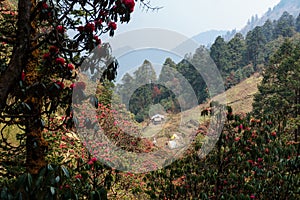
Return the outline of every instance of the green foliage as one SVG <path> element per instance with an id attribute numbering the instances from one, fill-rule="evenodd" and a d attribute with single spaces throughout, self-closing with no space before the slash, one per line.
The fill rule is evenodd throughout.
<path id="1" fill-rule="evenodd" d="M 285 11 L 280 18 L 279 18 L 275 24 L 275 26 L 274 33 L 275 37 L 281 36 L 286 37 L 291 37 L 293 34 L 295 30 L 294 25 L 294 17 L 287 12 Z"/>
<path id="2" fill-rule="evenodd" d="M 218 36 L 215 41 L 213 45 L 211 46 L 210 51 L 210 55 L 213 60 L 214 60 L 216 65 L 220 71 L 224 71 L 229 62 L 229 52 L 227 44 L 224 39 L 220 36 Z"/>
<path id="3" fill-rule="evenodd" d="M 265 53 L 264 49 L 267 42 L 267 39 L 263 33 L 263 28 L 261 27 L 257 27 L 247 33 L 247 52 L 248 60 L 252 62 L 255 66 L 259 63 L 264 63 L 264 53 Z"/>
<path id="4" fill-rule="evenodd" d="M 296 19 L 295 26 L 295 30 L 298 32 L 300 32 L 300 13 Z"/>
<path id="5" fill-rule="evenodd" d="M 234 37 L 234 38 L 229 41 L 228 44 L 229 50 L 229 54 L 231 62 L 229 66 L 225 69 L 225 72 L 235 71 L 236 70 L 240 67 L 245 65 L 245 56 L 246 46 L 243 35 L 239 33 L 237 33 Z"/>
<path id="6" fill-rule="evenodd" d="M 248 116 L 240 116 L 231 114 L 230 120 L 227 122 L 219 140 L 213 150 L 203 158 L 198 157 L 199 153 L 194 150 L 195 145 L 188 151 L 185 157 L 173 163 L 169 166 L 161 170 L 146 175 L 145 181 L 147 181 L 147 192 L 151 199 L 256 199 L 295 199 L 299 198 L 299 189 L 296 185 L 300 182 L 300 178 L 297 174 L 298 161 L 297 150 L 297 146 L 293 141 L 289 134 L 283 132 L 274 134 L 273 130 L 276 129 L 276 125 L 265 119 L 255 119 Z"/>
<path id="7" fill-rule="evenodd" d="M 225 80 L 225 84 L 226 90 L 247 77 L 248 75 L 249 69 L 245 69 L 248 72 L 244 73 L 244 71 L 245 66 L 253 65 L 253 71 L 258 72 L 262 69 L 257 66 L 268 64 L 270 56 L 278 49 L 282 42 L 282 38 L 289 37 L 294 37 L 298 31 L 300 16 L 296 19 L 286 11 L 277 21 L 272 22 L 268 19 L 263 26 L 258 26 L 248 32 L 244 40 L 242 34 L 236 34 L 229 42 L 225 42 L 223 38 L 219 36 L 211 47 L 210 50 L 210 55 L 216 64 L 222 75 Z"/>
<path id="8" fill-rule="evenodd" d="M 264 74 L 264 78 L 259 88 L 259 93 L 255 96 L 254 107 L 254 113 L 258 116 L 266 116 L 271 117 L 277 119 L 278 129 L 280 130 L 288 123 L 297 130 L 300 124 L 296 122 L 300 115 L 299 109 L 300 105 L 299 101 L 300 91 L 299 84 L 300 86 L 300 66 L 299 62 L 300 52 L 300 48 L 299 43 L 294 44 L 290 41 L 286 40 L 279 49 L 274 55 L 271 60 L 270 66 L 265 70 Z M 295 130 L 295 138 L 297 141 L 298 134 Z"/>
<path id="9" fill-rule="evenodd" d="M 135 119 L 139 122 L 143 121 L 149 118 L 148 113 L 150 106 L 155 103 L 153 96 L 154 88 L 154 84 L 157 79 L 155 71 L 152 65 L 149 61 L 145 60 L 143 64 L 134 72 L 133 77 L 127 73 L 122 77 L 122 84 L 117 84 L 117 91 L 121 98 L 122 103 L 126 105 L 129 111 L 135 115 Z"/>
<path id="10" fill-rule="evenodd" d="M 256 118 L 249 115 L 234 115 L 229 107 L 226 125 L 218 142 L 206 157 L 200 157 L 202 144 L 210 140 L 205 131 L 197 131 L 195 140 L 184 156 L 167 167 L 163 169 L 143 175 L 134 175 L 130 173 L 122 173 L 103 164 L 90 154 L 86 149 L 90 147 L 96 155 L 101 150 L 111 151 L 101 142 L 93 140 L 96 133 L 96 125 L 100 124 L 105 136 L 119 148 L 129 152 L 148 153 L 155 150 L 153 143 L 147 139 L 138 137 L 139 132 L 126 108 L 120 105 L 119 112 L 110 108 L 113 84 L 108 81 L 114 79 L 117 64 L 113 62 L 103 71 L 102 83 L 97 89 L 97 97 L 89 96 L 84 84 L 71 85 L 76 77 L 76 70 L 82 62 L 81 55 L 91 50 L 100 43 L 98 36 L 105 32 L 112 36 L 115 31 L 112 24 L 105 22 L 114 21 L 128 22 L 130 18 L 130 10 L 119 1 L 94 1 L 94 9 L 102 13 L 99 19 L 94 10 L 84 9 L 67 9 L 75 5 L 71 2 L 47 1 L 47 7 L 44 0 L 38 4 L 32 17 L 36 19 L 37 26 L 50 31 L 48 37 L 41 36 L 37 42 L 40 53 L 37 57 L 36 70 L 40 77 L 36 79 L 28 73 L 28 60 L 20 67 L 14 90 L 0 114 L 1 132 L 0 199 L 119 199 L 123 198 L 132 199 L 138 196 L 143 199 L 299 199 L 299 144 L 300 82 L 300 45 L 287 41 L 283 42 L 282 37 L 293 37 L 295 30 L 299 31 L 299 16 L 294 26 L 293 18 L 286 12 L 276 23 L 268 21 L 261 27 L 257 27 L 244 38 L 239 33 L 227 43 L 219 36 L 211 49 L 211 56 L 215 61 L 218 68 L 227 80 L 227 87 L 231 87 L 258 69 L 258 65 L 270 62 L 264 73 L 264 79 L 255 98 L 254 106 Z M 148 117 L 151 104 L 161 104 L 166 111 L 179 112 L 179 106 L 174 91 L 182 91 L 189 83 L 195 92 L 199 104 L 207 98 L 205 82 L 193 64 L 207 66 L 209 61 L 204 48 L 200 46 L 193 55 L 177 64 L 167 58 L 158 81 L 151 63 L 147 61 L 132 75 L 127 74 L 122 78 L 123 84 L 117 85 L 117 90 L 121 95 L 122 101 L 129 102 L 129 110 L 135 114 L 136 120 L 143 121 Z M 36 174 L 30 174 L 25 171 L 26 137 L 28 122 L 32 122 L 42 132 L 48 147 L 46 159 L 49 163 Z M 73 108 L 70 101 L 74 87 L 80 87 L 79 93 L 97 109 L 97 121 L 91 121 L 83 117 L 78 119 L 73 116 Z M 0 43 L 0 76 L 2 77 L 11 61 L 14 42 Z M 0 20 L 0 36 L 7 35 L 6 31 L 14 35 L 15 31 L 11 31 L 16 19 L 14 15 L 4 13 Z M 72 131 L 73 123 L 81 123 L 87 126 L 86 136 L 89 140 L 84 144 Z M 36 97 L 42 100 L 41 113 L 31 114 L 37 109 L 25 100 L 29 97 Z M 187 81 L 184 85 L 172 70 L 178 71 Z M 78 34 L 71 38 L 67 37 L 65 30 L 72 30 Z M 110 61 L 108 46 L 102 45 L 100 49 L 108 53 L 105 57 Z M 138 163 L 122 163 L 125 168 L 132 165 L 143 166 Z M 154 82 L 164 80 L 169 88 Z M 93 66 L 85 69 L 96 73 L 97 69 Z M 105 161 L 110 164 L 112 157 L 108 156 Z M 268 56 L 279 49 L 270 60 Z M 85 5 L 87 1 L 81 1 L 79 7 Z M 26 55 L 30 55 L 33 48 L 29 48 Z M 157 164 L 150 161 L 151 168 Z M 81 115 L 90 117 L 90 112 Z M 62 18 L 69 13 L 71 17 Z M 187 92 L 180 95 L 189 96 Z M 122 124 L 122 130 L 117 124 Z"/>

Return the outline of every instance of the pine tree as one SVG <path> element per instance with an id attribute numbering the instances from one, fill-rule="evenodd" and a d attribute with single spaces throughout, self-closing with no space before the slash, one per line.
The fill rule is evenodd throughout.
<path id="1" fill-rule="evenodd" d="M 219 70 L 224 71 L 224 70 L 228 64 L 229 63 L 228 58 L 229 56 L 229 52 L 227 44 L 224 39 L 220 36 L 218 36 L 215 41 L 213 45 L 211 46 L 210 51 L 210 55 L 211 57 L 214 61 Z"/>
<path id="2" fill-rule="evenodd" d="M 253 63 L 254 66 L 258 65 L 256 64 L 264 63 L 264 49 L 267 42 L 267 40 L 263 32 L 263 31 L 262 27 L 258 27 L 260 26 L 256 27 L 251 31 L 249 31 L 246 37 L 247 53 L 247 57 L 248 63 Z"/>
<path id="3" fill-rule="evenodd" d="M 275 25 L 274 31 L 275 37 L 283 36 L 284 37 L 291 37 L 294 33 L 294 17 L 291 15 L 290 15 L 286 10 L 278 20 Z"/>
<path id="4" fill-rule="evenodd" d="M 300 32 L 300 13 L 296 19 L 295 26 L 295 30 L 298 32 Z"/>
<path id="5" fill-rule="evenodd" d="M 259 89 L 259 93 L 255 96 L 255 100 L 253 105 L 254 109 L 254 113 L 259 116 L 263 116 L 272 118 L 277 119 L 279 132 L 288 122 L 295 128 L 295 138 L 296 142 L 299 134 L 299 121 L 300 113 L 299 111 L 300 105 L 299 101 L 300 95 L 300 44 L 294 44 L 290 41 L 286 40 L 279 49 L 274 55 L 270 61 L 271 65 L 267 67 L 263 75 L 264 77 L 262 82 L 258 89 Z"/>
<path id="6" fill-rule="evenodd" d="M 246 53 L 246 44 L 242 34 L 238 33 L 237 33 L 234 38 L 229 41 L 228 44 L 229 53 L 231 64 L 227 66 L 226 71 L 227 72 L 234 71 L 241 67 L 243 67 L 246 63 L 245 55 Z"/>

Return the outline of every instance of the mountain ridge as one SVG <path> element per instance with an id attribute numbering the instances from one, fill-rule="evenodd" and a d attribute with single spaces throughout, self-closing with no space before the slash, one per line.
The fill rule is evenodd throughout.
<path id="1" fill-rule="evenodd" d="M 273 7 L 273 9 L 269 8 L 269 10 L 261 17 L 256 19 L 250 23 L 249 23 L 243 28 L 239 31 L 241 33 L 245 36 L 247 33 L 255 27 L 257 26 L 261 26 L 268 20 L 275 21 L 273 20 L 278 20 L 285 11 L 292 15 L 296 18 L 299 15 L 300 11 L 300 1 L 298 0 L 281 0 L 278 4 Z"/>

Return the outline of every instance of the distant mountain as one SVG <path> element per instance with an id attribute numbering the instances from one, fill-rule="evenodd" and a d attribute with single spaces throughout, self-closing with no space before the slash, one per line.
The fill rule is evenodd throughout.
<path id="1" fill-rule="evenodd" d="M 244 35 L 246 35 L 248 31 L 252 30 L 254 27 L 258 26 L 262 26 L 268 19 L 272 21 L 277 20 L 279 19 L 284 12 L 285 11 L 292 15 L 296 18 L 299 15 L 300 11 L 300 0 L 281 0 L 273 9 L 269 8 L 269 9 L 261 18 L 253 17 L 252 17 L 251 21 L 249 20 L 248 24 L 239 32 L 243 34 Z"/>
<path id="2" fill-rule="evenodd" d="M 145 49 L 137 49 L 136 51 L 134 47 L 127 46 L 113 50 L 113 55 L 117 58 L 120 65 L 118 72 L 117 83 L 121 80 L 123 75 L 128 72 L 129 73 L 133 73 L 145 60 L 149 60 L 154 65 L 156 73 L 159 74 L 162 66 L 166 59 L 166 58 L 170 58 L 176 63 L 180 62 L 184 57 L 184 55 L 191 53 L 193 54 L 197 48 L 202 45 L 207 47 L 214 43 L 215 39 L 219 36 L 225 35 L 228 31 L 211 30 L 209 31 L 203 32 L 191 38 L 184 41 L 174 48 L 169 51 L 170 52 L 160 49 L 147 48 Z"/>
<path id="3" fill-rule="evenodd" d="M 226 34 L 227 32 L 228 31 L 220 30 L 208 30 L 210 31 L 203 32 L 199 34 L 192 37 L 193 40 L 196 41 L 199 45 L 210 46 L 215 40 L 218 36 L 222 36 Z"/>
<path id="4" fill-rule="evenodd" d="M 214 42 L 217 37 L 226 35 L 227 31 L 228 32 L 230 31 L 218 30 L 209 30 L 211 31 L 202 32 L 192 37 L 181 43 L 176 47 L 172 50 L 175 52 L 180 53 L 180 55 L 191 54 L 189 53 L 194 53 L 196 49 L 200 47 L 200 46 L 204 46 L 209 48 Z"/>

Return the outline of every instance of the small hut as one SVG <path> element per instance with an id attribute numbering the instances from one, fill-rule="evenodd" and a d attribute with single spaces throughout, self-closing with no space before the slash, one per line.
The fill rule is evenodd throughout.
<path id="1" fill-rule="evenodd" d="M 151 117 L 151 121 L 154 125 L 161 124 L 163 122 L 164 122 L 165 119 L 164 115 L 157 114 Z"/>

